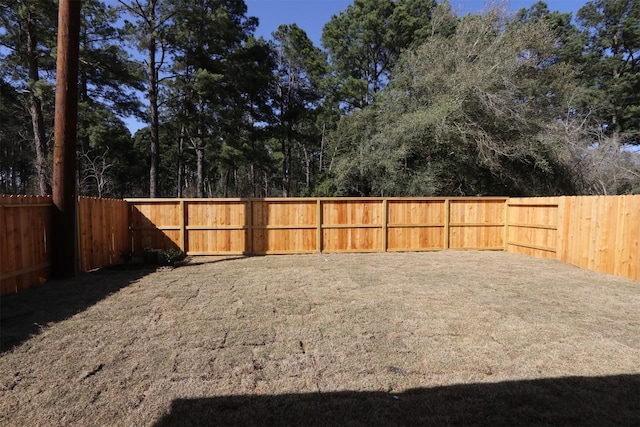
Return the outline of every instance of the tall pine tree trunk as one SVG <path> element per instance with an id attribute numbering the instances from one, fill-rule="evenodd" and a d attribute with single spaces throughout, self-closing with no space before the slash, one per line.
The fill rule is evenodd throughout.
<path id="1" fill-rule="evenodd" d="M 204 198 L 204 145 L 202 137 L 202 128 L 198 126 L 197 135 L 195 149 L 196 153 L 197 173 L 197 198 Z"/>
<path id="2" fill-rule="evenodd" d="M 182 199 L 183 195 L 184 167 L 184 150 L 185 126 L 184 122 L 181 126 L 179 141 L 178 146 L 178 152 L 177 175 L 177 197 Z"/>
<path id="3" fill-rule="evenodd" d="M 150 0 L 148 4 L 148 21 L 150 30 L 149 37 L 147 72 L 148 72 L 148 93 L 150 105 L 150 164 L 149 175 L 150 181 L 149 192 L 149 196 L 153 198 L 158 196 L 158 176 L 159 154 L 159 129 L 158 106 L 158 71 L 156 62 L 157 46 L 157 39 L 154 33 L 157 26 L 156 12 L 157 0 Z"/>
<path id="4" fill-rule="evenodd" d="M 204 148 L 200 141 L 196 148 L 197 173 L 197 197 L 202 198 L 204 197 Z"/>
<path id="5" fill-rule="evenodd" d="M 159 134 L 158 111 L 158 82 L 155 57 L 156 55 L 156 38 L 151 34 L 149 44 L 148 72 L 149 74 L 149 87 L 148 91 L 150 106 L 150 166 L 149 175 L 150 179 L 149 196 L 152 198 L 157 197 L 158 191 L 158 175 L 159 153 Z M 155 2 L 151 3 L 155 8 Z"/>
<path id="6" fill-rule="evenodd" d="M 41 102 L 36 93 L 36 85 L 39 80 L 39 74 L 37 44 L 37 39 L 34 27 L 34 21 L 35 17 L 33 11 L 27 11 L 27 33 L 28 41 L 27 45 L 28 53 L 29 77 L 30 90 L 29 107 L 29 112 L 31 117 L 36 157 L 36 169 L 37 189 L 38 193 L 43 195 L 48 193 L 48 187 L 45 164 L 46 160 L 46 149 L 44 123 Z"/>

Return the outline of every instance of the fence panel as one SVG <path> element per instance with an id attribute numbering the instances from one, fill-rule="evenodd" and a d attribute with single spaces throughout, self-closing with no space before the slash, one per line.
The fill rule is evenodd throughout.
<path id="1" fill-rule="evenodd" d="M 334 199 L 330 200 L 322 200 L 322 250 L 328 252 L 375 252 L 383 250 L 383 201 L 379 199 Z"/>
<path id="2" fill-rule="evenodd" d="M 479 250 L 504 250 L 505 204 L 506 198 L 485 198 L 481 199 L 450 199 L 449 216 L 449 249 Z"/>
<path id="3" fill-rule="evenodd" d="M 536 198 L 520 198 L 510 199 L 507 205 L 507 226 L 508 230 L 507 237 L 507 252 L 519 253 L 542 258 L 554 259 L 558 257 L 558 250 L 560 239 L 558 230 L 561 226 L 561 218 L 563 211 L 563 205 L 560 197 L 540 197 Z"/>
<path id="4" fill-rule="evenodd" d="M 615 248 L 615 257 L 613 274 L 618 275 L 640 281 L 640 195 L 623 196 L 618 199 L 618 221 L 616 225 L 615 239 L 616 243 Z M 616 242 L 624 242 L 624 244 L 619 244 Z"/>
<path id="5" fill-rule="evenodd" d="M 388 209 L 387 214 L 387 251 L 408 251 L 441 250 L 446 248 L 445 234 L 447 222 L 446 216 L 448 203 L 445 199 L 437 200 L 398 200 L 392 199 L 387 202 Z"/>
<path id="6" fill-rule="evenodd" d="M 640 281 L 640 195 L 620 196 L 563 197 L 564 207 L 562 242 L 558 256 L 561 261 L 592 270 L 616 275 Z"/>
<path id="7" fill-rule="evenodd" d="M 317 230 L 318 226 L 318 216 L 317 201 L 313 199 L 254 199 L 250 201 L 252 214 L 250 227 L 252 231 L 252 244 L 249 250 L 253 253 L 261 254 L 311 253 L 318 250 Z"/>
<path id="8" fill-rule="evenodd" d="M 183 226 L 182 235 L 186 236 L 180 244 L 180 248 L 188 254 L 193 255 L 242 254 L 247 252 L 247 201 L 239 199 L 225 199 L 221 200 L 203 199 L 180 200 L 182 214 L 185 219 L 179 222 Z"/>
<path id="9" fill-rule="evenodd" d="M 125 201 L 121 200 L 80 197 L 78 201 L 78 215 L 80 270 L 88 271 L 122 262 L 122 253 L 130 248 L 130 238 L 128 230 L 128 205 Z"/>
<path id="10" fill-rule="evenodd" d="M 176 199 L 152 199 L 144 200 L 137 200 L 129 201 L 130 207 L 130 220 L 132 233 L 133 251 L 139 253 L 146 247 L 156 249 L 176 249 L 180 248 L 181 236 L 181 218 L 183 218 L 183 214 L 180 209 L 180 201 Z"/>
<path id="11" fill-rule="evenodd" d="M 50 255 L 49 246 L 51 231 L 51 198 L 47 196 L 0 196 L 0 295 L 14 293 L 32 286 L 37 283 L 41 283 L 48 279 L 50 274 Z"/>

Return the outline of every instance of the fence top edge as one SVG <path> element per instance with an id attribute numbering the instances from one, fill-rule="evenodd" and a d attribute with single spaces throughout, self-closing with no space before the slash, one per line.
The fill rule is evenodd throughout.
<path id="1" fill-rule="evenodd" d="M 94 200 L 107 201 L 111 201 L 122 202 L 126 200 L 122 199 L 112 198 L 104 197 L 84 196 L 78 196 L 78 199 L 81 200 Z"/>
<path id="2" fill-rule="evenodd" d="M 506 201 L 510 198 L 506 196 L 491 196 L 483 197 L 464 196 L 460 197 L 292 197 L 288 198 L 282 197 L 252 198 L 125 198 L 126 203 L 168 203 L 187 202 L 192 203 L 231 202 L 245 202 L 249 201 L 256 202 L 310 202 L 325 201 L 330 202 L 334 201 L 339 202 L 356 202 L 360 201 L 364 202 L 379 201 L 448 201 L 498 201 L 502 202 Z"/>
<path id="3" fill-rule="evenodd" d="M 0 195 L 0 204 L 3 208 L 32 207 L 48 206 L 52 206 L 53 204 L 52 198 L 48 196 L 4 196 Z"/>
<path id="4" fill-rule="evenodd" d="M 4 194 L 0 194 L 0 199 L 22 200 L 35 199 L 50 199 L 53 197 L 50 195 L 16 195 Z"/>

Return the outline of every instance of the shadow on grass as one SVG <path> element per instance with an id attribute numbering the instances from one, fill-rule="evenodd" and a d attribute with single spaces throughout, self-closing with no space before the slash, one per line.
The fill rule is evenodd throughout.
<path id="1" fill-rule="evenodd" d="M 246 255 L 228 256 L 187 256 L 184 261 L 180 262 L 175 266 L 181 268 L 213 264 L 223 262 L 235 261 L 240 260 L 246 259 L 255 256 L 248 254 Z M 215 259 L 210 259 L 212 257 Z"/>
<path id="2" fill-rule="evenodd" d="M 379 392 L 357 392 L 353 391 L 305 394 L 230 396 L 210 398 L 173 400 L 170 412 L 156 423 L 154 427 L 214 425 L 273 426 L 299 425 L 312 426 L 327 425 L 358 426 L 472 425 L 485 426 L 507 425 L 618 426 L 640 426 L 640 375 L 619 375 L 602 377 L 573 377 L 448 386 L 414 389 L 398 394 Z"/>
<path id="3" fill-rule="evenodd" d="M 15 294 L 0 297 L 0 353 L 7 351 L 27 340 L 30 336 L 39 333 L 43 326 L 61 321 L 82 311 L 155 270 L 155 266 L 135 264 L 112 266 L 95 272 L 81 274 L 73 279 L 63 280 L 51 280 L 43 285 L 30 288 Z"/>
<path id="4" fill-rule="evenodd" d="M 73 279 L 65 280 L 52 280 L 41 286 L 32 287 L 15 294 L 0 297 L 0 354 L 13 348 L 39 332 L 44 326 L 61 321 L 74 315 L 97 303 L 101 300 L 156 270 L 159 266 L 138 262 L 110 266 L 94 272 L 83 273 Z M 176 268 L 184 268 L 206 264 L 244 259 L 248 256 L 235 256 L 201 261 L 196 257 L 189 257 L 182 263 L 177 264 Z"/>

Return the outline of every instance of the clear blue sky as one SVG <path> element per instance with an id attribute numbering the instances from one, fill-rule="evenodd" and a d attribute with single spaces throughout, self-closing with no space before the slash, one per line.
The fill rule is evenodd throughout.
<path id="1" fill-rule="evenodd" d="M 320 39 L 323 26 L 330 20 L 333 15 L 345 10 L 348 5 L 352 4 L 354 0 L 244 0 L 248 8 L 248 15 L 259 18 L 260 24 L 257 34 L 269 39 L 271 34 L 281 24 L 290 24 L 295 23 L 307 32 L 308 36 L 316 45 L 320 46 Z M 452 6 L 459 16 L 479 12 L 488 7 L 493 2 L 481 0 L 450 0 Z M 588 0 L 549 0 L 545 1 L 551 11 L 574 12 L 585 4 Z M 537 0 L 512 0 L 506 4 L 509 10 L 516 11 L 524 7 L 530 7 Z"/>

